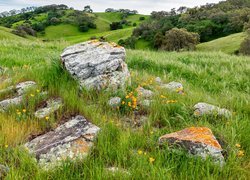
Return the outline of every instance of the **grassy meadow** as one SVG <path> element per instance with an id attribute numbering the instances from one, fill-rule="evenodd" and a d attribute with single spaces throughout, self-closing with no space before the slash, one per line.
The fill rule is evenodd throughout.
<path id="1" fill-rule="evenodd" d="M 249 120 L 250 114 L 250 83 L 249 79 L 250 69 L 250 57 L 228 55 L 221 52 L 158 52 L 142 50 L 127 50 L 127 61 L 132 77 L 132 83 L 123 91 L 114 92 L 104 91 L 98 93 L 90 91 L 80 91 L 77 84 L 63 68 L 60 62 L 60 54 L 64 48 L 71 44 L 67 41 L 45 42 L 20 38 L 1 28 L 0 41 L 0 66 L 9 68 L 0 78 L 0 89 L 4 89 L 10 85 L 27 80 L 37 81 L 38 87 L 27 93 L 24 103 L 19 107 L 14 107 L 6 113 L 0 113 L 0 164 L 7 165 L 11 170 L 5 179 L 113 179 L 229 179 L 250 179 L 250 124 Z M 76 113 L 81 114 L 93 123 L 101 128 L 100 132 L 89 155 L 86 159 L 72 162 L 68 160 L 64 162 L 62 166 L 46 171 L 38 167 L 33 157 L 30 156 L 22 145 L 31 137 L 53 129 L 63 118 Z M 204 126 L 209 127 L 220 141 L 225 151 L 226 163 L 223 168 L 213 164 L 209 159 L 205 161 L 189 156 L 185 152 L 171 151 L 158 145 L 158 138 L 163 135 L 192 126 Z M 125 123 L 124 118 L 134 119 L 132 112 L 121 113 L 109 107 L 107 103 L 110 97 L 118 95 L 125 96 L 132 91 L 139 85 L 152 90 L 156 93 L 154 98 L 155 102 L 147 109 L 138 109 L 150 119 L 141 127 L 134 127 Z M 38 94 L 43 91 L 48 91 L 47 97 L 62 97 L 64 105 L 58 112 L 47 120 L 35 120 L 33 113 L 37 104 L 44 98 Z M 233 117 L 228 120 L 221 118 L 194 118 L 192 106 L 199 102 L 205 102 L 229 109 L 234 113 Z M 176 93 L 171 93 L 158 87 L 153 80 L 158 75 L 164 82 L 177 81 L 184 84 L 185 95 L 180 95 Z M 118 172 L 113 174 L 105 169 L 112 166 L 119 167 L 128 173 Z M 172 104 L 166 104 L 163 97 L 177 101 Z M 244 156 L 238 156 L 239 151 L 244 151 Z M 12 78 L 12 82 L 2 81 L 8 78 Z M 21 116 L 17 116 L 17 109 L 22 112 Z M 2 95 L 0 101 L 8 96 Z M 111 35 L 111 39 L 116 37 Z M 80 41 L 85 39 L 75 39 Z M 238 143 L 241 147 L 236 147 Z"/>

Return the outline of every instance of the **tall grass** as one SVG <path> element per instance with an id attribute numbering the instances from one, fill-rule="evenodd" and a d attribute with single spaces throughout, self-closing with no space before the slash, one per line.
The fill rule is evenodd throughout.
<path id="1" fill-rule="evenodd" d="M 107 102 L 112 95 L 121 94 L 127 92 L 110 92 L 104 91 L 99 93 L 79 90 L 77 82 L 71 78 L 61 65 L 59 56 L 65 46 L 69 44 L 65 42 L 43 43 L 39 41 L 35 41 L 12 39 L 5 39 L 0 41 L 0 65 L 10 68 L 5 77 L 13 78 L 13 84 L 26 80 L 33 80 L 37 82 L 39 91 L 48 91 L 47 97 L 62 97 L 65 106 L 47 123 L 43 120 L 35 120 L 33 113 L 37 102 L 41 101 L 40 97 L 28 98 L 29 103 L 25 103 L 19 107 L 12 108 L 7 114 L 0 114 L 0 163 L 10 167 L 10 172 L 5 179 L 199 179 L 248 179 L 250 175 L 249 155 L 250 151 L 250 125 L 249 121 L 250 111 L 249 103 L 250 99 L 249 90 L 250 59 L 246 57 L 239 57 L 227 55 L 220 53 L 185 52 L 181 53 L 173 53 L 127 50 L 127 62 L 132 73 L 132 88 L 159 75 L 164 82 L 177 81 L 183 83 L 185 90 L 185 95 L 180 95 L 160 89 L 155 85 L 148 87 L 155 91 L 154 103 L 145 111 L 149 119 L 142 127 L 134 128 L 124 125 L 123 116 L 133 119 L 133 115 L 123 115 L 108 107 Z M 27 141 L 31 135 L 35 135 L 55 127 L 64 115 L 73 113 L 84 115 L 87 119 L 101 128 L 100 132 L 89 155 L 85 160 L 65 161 L 62 166 L 46 171 L 37 166 L 34 160 L 21 145 Z M 209 159 L 205 161 L 192 157 L 181 151 L 171 151 L 164 147 L 158 147 L 158 138 L 162 135 L 191 126 L 204 126 L 209 127 L 223 144 L 223 147 L 226 151 L 226 165 L 222 168 L 216 166 Z M 193 118 L 193 105 L 200 101 L 210 103 L 227 108 L 234 112 L 234 116 L 229 120 L 217 118 Z M 26 108 L 29 114 L 22 119 L 18 119 L 16 115 L 16 108 L 22 109 Z M 111 173 L 105 169 L 112 166 L 124 169 L 129 173 Z M 164 95 L 171 99 L 178 100 L 175 104 L 163 104 L 160 95 Z M 245 153 L 243 157 L 237 157 L 238 150 L 235 146 L 236 142 L 240 144 Z M 152 163 L 148 162 L 150 157 L 156 160 Z M 36 88 L 27 94 L 35 93 Z M 1 84 L 2 89 L 8 84 Z M 138 154 L 138 150 L 143 151 L 143 154 Z"/>

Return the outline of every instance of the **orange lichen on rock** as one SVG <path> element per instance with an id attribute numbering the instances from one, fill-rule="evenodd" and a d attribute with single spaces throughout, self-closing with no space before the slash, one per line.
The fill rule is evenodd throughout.
<path id="1" fill-rule="evenodd" d="M 222 148 L 214 136 L 212 132 L 209 128 L 203 127 L 191 127 L 180 131 L 169 134 L 163 135 L 165 136 L 160 137 L 160 141 L 162 141 L 173 138 L 174 139 L 176 139 L 176 141 L 190 141 L 198 143 L 203 143 L 207 145 L 209 145 L 218 149 L 222 150 Z"/>

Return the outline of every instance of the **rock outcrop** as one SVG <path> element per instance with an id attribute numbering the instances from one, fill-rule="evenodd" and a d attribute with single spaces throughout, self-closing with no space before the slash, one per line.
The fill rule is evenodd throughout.
<path id="1" fill-rule="evenodd" d="M 87 121 L 83 116 L 78 116 L 70 118 L 65 124 L 58 127 L 53 131 L 51 131 L 43 135 L 39 136 L 27 143 L 25 145 L 32 154 L 34 154 L 38 162 L 41 166 L 46 168 L 55 166 L 59 164 L 61 160 L 64 160 L 68 158 L 72 160 L 76 158 L 81 158 L 85 157 L 88 153 L 93 143 L 94 138 L 96 137 L 97 133 L 100 129 L 96 126 Z"/>
<path id="2" fill-rule="evenodd" d="M 110 99 L 108 103 L 109 105 L 110 106 L 114 108 L 115 108 L 121 105 L 121 98 L 119 97 L 114 97 Z"/>
<path id="3" fill-rule="evenodd" d="M 164 143 L 168 143 L 169 147 L 179 147 L 183 148 L 189 152 L 190 154 L 199 156 L 205 159 L 208 157 L 212 157 L 213 160 L 221 165 L 225 164 L 224 163 L 224 158 L 222 154 L 222 148 L 210 129 L 205 127 L 190 127 L 192 128 L 187 128 L 183 130 L 169 134 L 167 134 L 159 138 L 159 142 L 160 144 Z"/>
<path id="4" fill-rule="evenodd" d="M 209 116 L 222 116 L 226 118 L 230 118 L 232 115 L 232 114 L 229 110 L 222 108 L 220 108 L 216 106 L 209 104 L 201 102 L 202 103 L 197 103 L 194 107 L 194 115 L 198 117 L 206 115 Z"/>
<path id="5" fill-rule="evenodd" d="M 74 45 L 69 47 L 65 49 L 61 56 L 62 61 L 65 67 L 72 76 L 79 81 L 81 86 L 87 89 L 92 89 L 99 90 L 109 88 L 114 90 L 120 87 L 123 87 L 130 76 L 125 59 L 126 54 L 124 48 L 119 46 L 115 43 L 101 42 L 94 40 Z"/>
<path id="6" fill-rule="evenodd" d="M 180 94 L 184 93 L 184 88 L 182 84 L 178 82 L 173 82 L 175 81 L 171 82 L 167 84 L 164 84 L 160 87 L 165 88 L 171 91 L 174 91 Z"/>
<path id="7" fill-rule="evenodd" d="M 36 86 L 36 83 L 32 81 L 25 81 L 27 82 L 22 82 L 16 85 L 17 86 L 12 86 L 8 87 L 5 89 L 0 91 L 0 93 L 7 93 L 12 91 L 17 93 L 15 97 L 3 100 L 0 103 L 0 112 L 4 112 L 5 111 L 12 106 L 15 106 L 21 104 L 22 100 L 23 100 L 23 96 L 28 89 Z"/>
<path id="8" fill-rule="evenodd" d="M 60 98 L 56 98 L 58 99 L 50 99 L 47 101 L 46 102 L 46 106 L 40 109 L 38 109 L 35 113 L 35 117 L 39 118 L 40 119 L 45 118 L 45 117 L 50 115 L 52 113 L 58 110 L 62 105 L 62 99 Z"/>

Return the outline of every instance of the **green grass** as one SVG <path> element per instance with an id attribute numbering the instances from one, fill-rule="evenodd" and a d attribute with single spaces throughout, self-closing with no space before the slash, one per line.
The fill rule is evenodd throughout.
<path id="1" fill-rule="evenodd" d="M 208 42 L 199 44 L 197 47 L 197 50 L 200 51 L 215 51 L 219 52 L 219 51 L 230 54 L 234 54 L 238 49 L 239 51 L 240 45 L 246 36 L 244 33 L 237 33 L 235 34 L 234 34 L 221 38 Z"/>
<path id="2" fill-rule="evenodd" d="M 25 80 L 33 80 L 37 82 L 39 90 L 47 90 L 50 97 L 61 96 L 64 101 L 64 107 L 57 115 L 57 120 L 53 115 L 48 123 L 43 120 L 38 121 L 33 117 L 34 103 L 39 101 L 39 97 L 28 98 L 26 103 L 17 108 L 21 109 L 26 108 L 30 115 L 18 121 L 16 114 L 16 108 L 11 109 L 7 114 L 0 114 L 0 163 L 10 167 L 10 172 L 5 179 L 115 179 L 248 179 L 250 175 L 250 125 L 249 121 L 250 113 L 249 103 L 250 99 L 250 86 L 249 75 L 250 58 L 233 56 L 218 52 L 170 52 L 155 52 L 139 50 L 127 50 L 127 62 L 132 75 L 132 84 L 128 85 L 125 92 L 121 90 L 117 92 L 104 91 L 99 93 L 84 91 L 79 93 L 77 84 L 60 65 L 60 52 L 71 43 L 64 41 L 58 41 L 46 43 L 36 40 L 23 39 L 9 33 L 8 29 L 0 28 L 0 33 L 0 65 L 9 68 L 4 78 L 13 77 L 13 84 Z M 90 121 L 100 127 L 101 131 L 89 156 L 84 160 L 78 160 L 73 162 L 67 161 L 60 167 L 46 171 L 39 168 L 32 158 L 21 145 L 26 142 L 30 134 L 38 134 L 49 127 L 54 127 L 62 115 L 70 112 L 78 112 L 86 117 Z M 158 138 L 162 135 L 191 126 L 205 126 L 211 128 L 215 135 L 226 142 L 223 148 L 227 150 L 226 165 L 222 168 L 212 164 L 210 160 L 203 161 L 199 159 L 187 156 L 185 152 L 172 152 L 165 148 L 160 148 L 158 144 Z M 158 88 L 155 84 L 147 86 L 156 92 L 155 101 L 149 109 L 145 109 L 146 114 L 149 118 L 149 122 L 140 128 L 134 129 L 124 125 L 123 117 L 134 118 L 130 114 L 124 115 L 108 107 L 107 102 L 110 97 L 117 94 L 126 94 L 143 82 L 147 82 L 159 75 L 164 82 L 177 81 L 182 82 L 186 92 L 184 96 L 169 92 Z M 201 101 L 207 102 L 230 109 L 235 114 L 232 119 L 228 120 L 216 118 L 201 118 L 197 119 L 192 116 L 192 108 L 194 104 Z M 110 166 L 116 166 L 126 169 L 131 175 L 118 174 L 112 175 L 104 169 Z M 176 104 L 163 104 L 159 95 L 164 95 L 171 99 L 179 100 Z M 240 144 L 246 154 L 239 159 L 236 155 L 238 150 L 235 146 L 236 142 Z M 155 158 L 155 163 L 149 164 L 149 157 Z M 138 155 L 137 150 L 142 150 L 147 155 Z M 0 83 L 0 89 L 7 87 L 7 84 Z"/>

